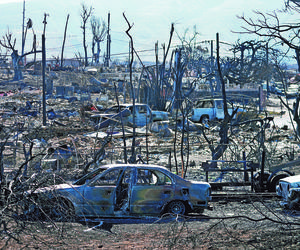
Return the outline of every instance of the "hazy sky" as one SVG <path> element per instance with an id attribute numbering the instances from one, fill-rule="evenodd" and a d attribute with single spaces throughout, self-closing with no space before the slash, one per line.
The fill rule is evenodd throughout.
<path id="1" fill-rule="evenodd" d="M 111 15 L 111 36 L 112 40 L 111 49 L 112 54 L 128 53 L 129 40 L 125 33 L 128 26 L 123 16 L 123 12 L 133 26 L 130 32 L 134 40 L 134 46 L 137 51 L 144 50 L 153 50 L 149 52 L 139 53 L 144 60 L 153 60 L 154 54 L 154 45 L 157 40 L 160 46 L 163 43 L 168 43 L 170 31 L 171 23 L 174 23 L 177 33 L 182 35 L 187 28 L 192 32 L 195 24 L 200 35 L 198 40 L 211 40 L 215 39 L 217 31 L 220 35 L 220 40 L 234 43 L 237 39 L 246 40 L 245 35 L 235 34 L 230 31 L 241 31 L 242 21 L 236 17 L 239 15 L 253 16 L 253 10 L 258 10 L 264 12 L 271 12 L 274 10 L 281 9 L 284 5 L 284 0 L 191 0 L 103 0 L 89 0 L 83 2 L 88 6 L 94 6 L 94 15 L 107 21 L 107 15 L 109 11 Z M 70 14 L 65 54 L 69 57 L 74 57 L 74 53 L 80 51 L 82 54 L 82 33 L 80 27 L 81 20 L 80 13 L 82 0 L 25 0 L 26 11 L 25 14 L 27 23 L 28 18 L 32 18 L 34 31 L 37 35 L 37 40 L 41 42 L 41 36 L 43 29 L 43 23 L 44 13 L 50 14 L 47 18 L 46 37 L 47 58 L 60 55 L 61 48 L 64 30 L 67 14 Z M 22 24 L 23 0 L 0 0 L 0 33 L 1 37 L 6 33 L 8 29 L 17 37 L 18 47 L 20 47 Z M 28 30 L 28 39 L 27 43 L 28 49 L 31 45 L 32 31 Z M 175 33 L 172 45 L 180 43 Z M 103 52 L 107 43 L 102 43 Z"/>

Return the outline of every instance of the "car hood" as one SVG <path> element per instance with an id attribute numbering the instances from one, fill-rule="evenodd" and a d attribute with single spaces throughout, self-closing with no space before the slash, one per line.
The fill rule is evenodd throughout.
<path id="1" fill-rule="evenodd" d="M 281 179 L 280 181 L 283 182 L 291 183 L 295 183 L 299 184 L 300 187 L 300 175 L 295 175 L 293 176 L 289 176 Z"/>
<path id="2" fill-rule="evenodd" d="M 33 190 L 28 191 L 28 193 L 43 193 L 57 191 L 66 191 L 70 189 L 76 189 L 80 187 L 79 185 L 75 185 L 69 184 L 65 183 L 67 184 L 61 184 L 49 186 L 40 188 Z"/>

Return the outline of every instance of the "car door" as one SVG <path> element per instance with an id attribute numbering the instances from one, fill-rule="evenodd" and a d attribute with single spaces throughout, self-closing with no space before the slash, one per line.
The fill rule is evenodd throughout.
<path id="1" fill-rule="evenodd" d="M 153 169 L 142 168 L 138 168 L 137 170 L 135 182 L 134 182 L 131 190 L 130 209 L 131 214 L 160 214 L 161 211 L 164 205 L 174 197 L 174 185 L 172 179 L 167 175 L 159 170 Z"/>
<path id="2" fill-rule="evenodd" d="M 97 178 L 86 185 L 83 194 L 84 198 L 83 207 L 83 212 L 85 216 L 114 215 L 115 194 L 118 183 L 123 170 L 122 168 L 114 168 L 108 170 L 101 175 Z"/>
<path id="3" fill-rule="evenodd" d="M 135 122 L 136 126 L 145 126 L 145 125 L 150 123 L 151 119 L 151 112 L 150 108 L 146 105 L 136 105 L 135 108 Z M 132 113 L 132 114 L 130 117 L 130 118 L 129 122 L 133 123 L 133 106 L 131 106 L 130 109 Z"/>
<path id="4" fill-rule="evenodd" d="M 136 110 L 138 119 L 137 125 L 140 126 L 144 126 L 150 123 L 151 117 L 151 112 L 150 108 L 146 105 L 138 105 Z"/>
<path id="5" fill-rule="evenodd" d="M 134 178 L 134 168 L 130 167 L 126 167 L 122 173 L 121 177 L 118 182 L 116 189 L 115 200 L 114 207 L 114 211 L 120 211 L 122 212 L 118 214 L 122 214 L 123 211 L 125 215 L 129 210 L 129 206 L 131 194 L 132 182 Z"/>
<path id="6" fill-rule="evenodd" d="M 224 119 L 224 109 L 223 100 L 215 100 L 215 104 L 216 116 L 217 119 Z"/>

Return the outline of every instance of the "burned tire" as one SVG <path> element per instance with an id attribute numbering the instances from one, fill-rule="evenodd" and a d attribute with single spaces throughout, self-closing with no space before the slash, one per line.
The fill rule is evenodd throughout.
<path id="1" fill-rule="evenodd" d="M 184 215 L 186 212 L 186 207 L 184 203 L 182 201 L 176 200 L 177 201 L 173 201 L 168 204 L 166 212 L 168 213 L 175 214 L 179 214 Z"/>
<path id="2" fill-rule="evenodd" d="M 209 117 L 207 115 L 203 115 L 200 119 L 200 123 L 204 124 L 208 124 L 209 122 Z"/>
<path id="3" fill-rule="evenodd" d="M 271 192 L 276 192 L 276 187 L 278 184 L 280 180 L 280 179 L 290 176 L 287 174 L 281 174 L 276 176 L 270 181 L 272 182 L 268 183 L 268 191 Z"/>
<path id="4" fill-rule="evenodd" d="M 261 186 L 260 179 L 261 173 L 257 173 L 253 176 L 253 180 L 254 190 L 256 192 L 264 192 L 266 190 L 266 186 L 268 179 L 270 175 L 269 173 L 264 173 L 263 178 L 263 186 Z"/>

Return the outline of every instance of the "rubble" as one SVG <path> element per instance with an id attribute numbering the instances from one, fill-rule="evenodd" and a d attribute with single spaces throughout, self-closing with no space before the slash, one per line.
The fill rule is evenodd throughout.
<path id="1" fill-rule="evenodd" d="M 254 120 L 245 124 L 244 119 L 231 121 L 228 131 L 229 142 L 218 164 L 208 166 L 202 163 L 212 161 L 212 147 L 217 147 L 220 143 L 221 121 L 211 121 L 207 124 L 195 123 L 182 118 L 187 114 L 173 115 L 177 112 L 167 114 L 167 119 L 150 122 L 134 128 L 131 123 L 125 124 L 119 122 L 100 129 L 95 129 L 97 115 L 101 114 L 111 106 L 117 104 L 117 99 L 122 103 L 128 103 L 131 97 L 128 92 L 114 91 L 115 79 L 103 79 L 98 73 L 92 76 L 95 80 L 91 80 L 91 75 L 75 72 L 64 72 L 56 71 L 53 79 L 53 92 L 46 96 L 46 125 L 43 126 L 41 96 L 41 78 L 35 75 L 25 75 L 24 83 L 9 82 L 1 86 L 3 94 L 0 98 L 0 142 L 4 175 L 3 183 L 5 187 L 3 196 L 8 197 L 12 208 L 9 213 L 24 211 L 27 202 L 22 199 L 24 191 L 54 185 L 79 181 L 80 185 L 84 184 L 82 177 L 88 174 L 91 178 L 99 166 L 104 168 L 109 164 L 132 162 L 152 164 L 164 166 L 173 173 L 193 181 L 207 181 L 211 184 L 225 182 L 231 184 L 223 188 L 221 192 L 229 192 L 238 187 L 247 192 L 251 191 L 246 185 L 250 179 L 245 180 L 244 161 L 253 161 L 252 165 L 246 165 L 249 176 L 253 168 L 256 172 L 253 179 L 260 192 L 260 171 L 263 160 L 262 152 L 265 153 L 264 164 L 265 172 L 283 167 L 294 173 L 299 173 L 299 144 L 287 113 L 281 112 L 282 107 L 276 98 L 271 96 L 272 106 L 267 106 L 265 111 L 261 113 L 252 111 L 247 113 L 247 121 Z M 237 215 L 246 211 L 253 216 L 253 204 L 249 205 L 248 202 L 240 202 L 232 208 L 232 203 L 226 201 L 226 203 L 219 202 L 214 204 L 214 211 L 205 212 L 211 216 L 222 215 L 225 205 L 229 207 L 229 212 Z M 99 85 L 99 80 L 105 92 L 94 92 L 93 84 Z M 279 201 L 270 200 L 267 209 L 279 206 Z M 208 179 L 206 173 L 211 168 L 218 171 L 209 173 Z M 270 179 L 269 183 L 275 184 L 279 180 Z M 30 115 L 31 111 L 38 111 L 36 116 Z M 199 235 L 199 225 L 195 225 L 197 235 Z M 158 111 L 159 117 L 166 113 Z M 263 185 L 265 187 L 268 180 L 264 180 Z M 240 220 L 236 224 L 246 224 Z M 268 179 L 274 176 L 267 174 Z M 62 91 L 58 96 L 56 91 Z M 273 119 L 267 119 L 270 115 Z"/>
<path id="2" fill-rule="evenodd" d="M 93 159 L 94 153 L 102 147 L 101 143 L 109 137 L 110 141 L 106 146 L 104 155 L 100 164 L 124 162 L 125 138 L 127 153 L 131 154 L 132 146 L 134 142 L 135 151 L 145 162 L 167 166 L 181 175 L 184 167 L 188 178 L 192 173 L 199 172 L 196 175 L 199 180 L 204 180 L 204 173 L 201 163 L 211 159 L 211 153 L 207 139 L 213 144 L 218 144 L 220 128 L 218 121 L 212 121 L 209 126 L 193 122 L 180 119 L 174 120 L 171 114 L 167 116 L 167 120 L 150 122 L 133 130 L 131 123 L 122 126 L 120 122 L 114 125 L 110 124 L 103 128 L 94 127 L 98 121 L 96 117 L 117 101 L 114 91 L 115 80 L 102 78 L 98 72 L 92 76 L 84 73 L 57 71 L 49 77 L 53 83 L 53 93 L 47 96 L 46 102 L 47 116 L 47 126 L 42 126 L 41 88 L 37 86 L 41 83 L 41 76 L 25 75 L 24 83 L 26 87 L 21 88 L 19 83 L 13 82 L 1 87 L 3 94 L 0 100 L 0 118 L 3 129 L 11 134 L 10 143 L 6 143 L 4 154 L 4 168 L 6 172 L 18 167 L 17 163 L 25 160 L 22 147 L 29 148 L 30 142 L 34 142 L 34 152 L 58 148 L 64 145 L 72 152 L 68 159 L 59 159 L 58 154 L 43 156 L 29 164 L 29 172 L 32 166 L 49 164 L 49 169 L 53 169 L 53 163 L 51 157 L 57 160 L 60 167 L 56 170 L 71 169 L 83 169 L 85 165 Z M 276 124 L 280 117 L 288 115 L 281 112 L 275 111 L 282 108 L 277 100 L 268 102 L 271 104 L 270 111 L 275 118 L 272 124 L 264 130 L 265 136 L 264 145 L 267 150 L 266 168 L 291 160 L 292 154 L 295 159 L 299 156 L 299 149 L 289 125 L 287 131 L 282 123 Z M 232 143 L 223 155 L 223 160 L 241 160 L 242 152 L 246 152 L 249 159 L 257 163 L 261 162 L 261 155 L 257 154 L 260 142 L 259 135 L 261 127 L 260 123 L 251 123 L 243 125 L 231 127 L 229 135 Z M 123 96 L 123 91 L 117 93 L 118 100 L 129 100 L 130 96 Z M 259 114 L 251 114 L 255 120 L 259 118 Z M 166 114 L 157 112 L 158 116 Z M 101 85 L 101 90 L 97 89 Z"/>

